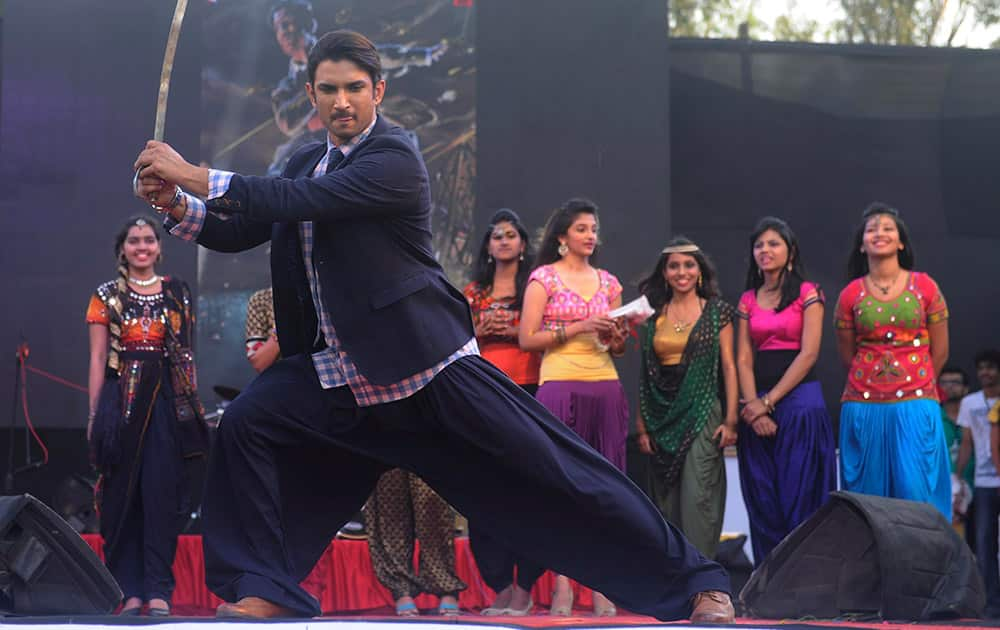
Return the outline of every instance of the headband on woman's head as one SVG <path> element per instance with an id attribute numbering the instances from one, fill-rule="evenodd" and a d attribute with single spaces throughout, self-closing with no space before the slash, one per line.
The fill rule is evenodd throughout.
<path id="1" fill-rule="evenodd" d="M 684 253 L 694 253 L 700 251 L 700 249 L 695 243 L 690 243 L 686 244 L 679 244 L 665 247 L 662 251 L 661 254 Z"/>

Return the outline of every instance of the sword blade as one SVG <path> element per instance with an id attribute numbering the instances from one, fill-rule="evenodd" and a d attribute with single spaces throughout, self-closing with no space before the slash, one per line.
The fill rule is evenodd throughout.
<path id="1" fill-rule="evenodd" d="M 186 10 L 187 0 L 177 0 L 173 17 L 170 28 L 166 45 L 160 79 L 153 138 L 158 141 L 162 141 L 164 136 L 165 119 L 172 71 L 180 32 Z"/>

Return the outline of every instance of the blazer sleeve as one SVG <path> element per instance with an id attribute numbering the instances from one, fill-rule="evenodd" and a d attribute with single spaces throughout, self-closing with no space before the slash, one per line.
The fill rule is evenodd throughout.
<path id="1" fill-rule="evenodd" d="M 421 210 L 420 198 L 428 186 L 426 169 L 412 146 L 400 136 L 385 134 L 371 138 L 356 149 L 349 162 L 342 167 L 322 176 L 292 179 L 279 177 L 234 176 L 225 195 L 206 201 L 209 209 L 260 222 L 334 221 L 361 217 L 400 215 Z"/>
<path id="2" fill-rule="evenodd" d="M 253 220 L 241 215 L 234 215 L 226 219 L 221 218 L 209 212 L 205 216 L 203 225 L 196 241 L 200 245 L 215 251 L 227 253 L 236 253 L 250 249 L 270 240 L 272 229 L 272 223 Z"/>

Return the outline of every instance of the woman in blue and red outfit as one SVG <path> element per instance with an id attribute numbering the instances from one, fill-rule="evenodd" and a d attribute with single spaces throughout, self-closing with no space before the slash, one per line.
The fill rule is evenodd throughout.
<path id="1" fill-rule="evenodd" d="M 514 211 L 504 208 L 494 213 L 477 257 L 474 278 L 463 291 L 470 304 L 475 325 L 475 332 L 482 356 L 499 368 L 516 383 L 533 395 L 537 392 L 541 354 L 521 350 L 518 343 L 521 304 L 532 265 L 532 255 L 527 231 Z M 530 593 L 534 584 L 544 571 L 543 567 L 516 555 L 472 523 L 470 529 L 470 543 L 480 572 L 486 582 L 497 594 L 495 600 L 481 614 L 489 616 L 523 616 L 529 614 L 534 604 Z"/>
<path id="2" fill-rule="evenodd" d="M 849 263 L 850 282 L 840 293 L 835 315 L 838 349 L 848 372 L 840 418 L 841 473 L 843 490 L 925 502 L 929 502 L 950 521 L 952 512 L 949 456 L 940 419 L 936 380 L 948 357 L 948 310 L 943 295 L 930 275 L 912 270 L 915 256 L 907 229 L 894 208 L 875 202 L 863 212 L 863 222 L 856 233 Z"/>
<path id="3" fill-rule="evenodd" d="M 156 274 L 155 265 L 160 259 L 160 235 L 152 222 L 140 216 L 126 222 L 114 241 L 119 263 L 117 278 L 100 285 L 90 301 L 87 312 L 90 342 L 88 438 L 94 462 L 101 474 L 98 498 L 105 558 L 126 599 L 120 614 L 137 616 L 146 602 L 150 616 L 168 616 L 174 583 L 172 568 L 178 534 L 188 511 L 183 460 L 207 454 L 207 432 L 196 393 L 193 357 L 191 350 L 194 322 L 190 291 L 181 280 Z"/>
<path id="4" fill-rule="evenodd" d="M 813 367 L 819 353 L 824 313 L 824 296 L 818 284 L 808 282 L 796 235 L 784 220 L 767 216 L 759 222 L 750 237 L 750 258 L 745 288 L 738 305 L 737 363 L 742 394 L 747 403 L 743 409 L 738 451 L 742 491 L 749 518 L 755 565 L 759 565 L 782 539 L 826 502 L 830 491 L 836 489 L 834 441 L 831 422 Z"/>

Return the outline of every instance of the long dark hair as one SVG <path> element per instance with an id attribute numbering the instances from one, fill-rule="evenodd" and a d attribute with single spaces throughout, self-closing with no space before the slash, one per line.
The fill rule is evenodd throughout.
<path id="1" fill-rule="evenodd" d="M 652 272 L 638 284 L 638 289 L 641 294 L 645 295 L 653 308 L 658 312 L 672 297 L 672 289 L 666 281 L 663 273 L 670 255 L 669 253 L 661 253 Z M 699 248 L 697 251 L 683 254 L 694 257 L 699 267 L 701 275 L 701 282 L 695 289 L 698 296 L 707 300 L 720 295 L 717 279 L 717 274 L 710 258 Z M 694 245 L 693 241 L 683 236 L 678 236 L 667 242 L 667 248 L 682 245 Z"/>
<path id="2" fill-rule="evenodd" d="M 502 222 L 508 222 L 515 228 L 520 236 L 524 248 L 522 259 L 517 262 L 518 266 L 515 278 L 515 306 L 519 309 L 523 299 L 524 292 L 532 267 L 532 250 L 527 231 L 519 217 L 513 210 L 506 208 L 501 208 L 494 213 L 490 220 L 490 224 L 483 237 L 476 260 L 472 276 L 474 281 L 483 289 L 492 288 L 497 263 L 489 256 L 489 246 L 493 231 L 496 225 Z"/>
<path id="3" fill-rule="evenodd" d="M 900 216 L 898 210 L 882 202 L 873 202 L 863 211 L 861 224 L 855 232 L 847 266 L 849 280 L 865 276 L 869 272 L 868 258 L 866 254 L 861 251 L 866 225 L 871 218 L 880 215 L 885 215 L 891 218 L 895 223 L 903 249 L 897 252 L 897 256 L 900 267 L 907 270 L 913 270 L 915 259 L 915 254 L 907 226 Z"/>
<path id="4" fill-rule="evenodd" d="M 536 266 L 549 265 L 561 259 L 558 250 L 560 245 L 559 237 L 567 234 L 570 227 L 580 214 L 591 214 L 599 226 L 598 208 L 595 202 L 585 198 L 571 198 L 560 207 L 553 211 L 546 224 L 536 259 Z M 600 241 L 589 259 L 592 264 L 596 261 Z"/>
<path id="5" fill-rule="evenodd" d="M 765 231 L 772 230 L 784 241 L 788 250 L 788 260 L 785 266 L 781 269 L 778 281 L 780 292 L 780 300 L 774 312 L 781 311 L 799 298 L 802 283 L 807 279 L 807 275 L 797 238 L 788 224 L 782 219 L 768 215 L 760 220 L 751 234 L 749 240 L 750 252 L 745 287 L 749 290 L 755 290 L 760 288 L 764 282 L 763 274 L 756 262 L 754 255 L 754 247 L 756 242 Z M 788 268 L 790 262 L 791 269 Z"/>

